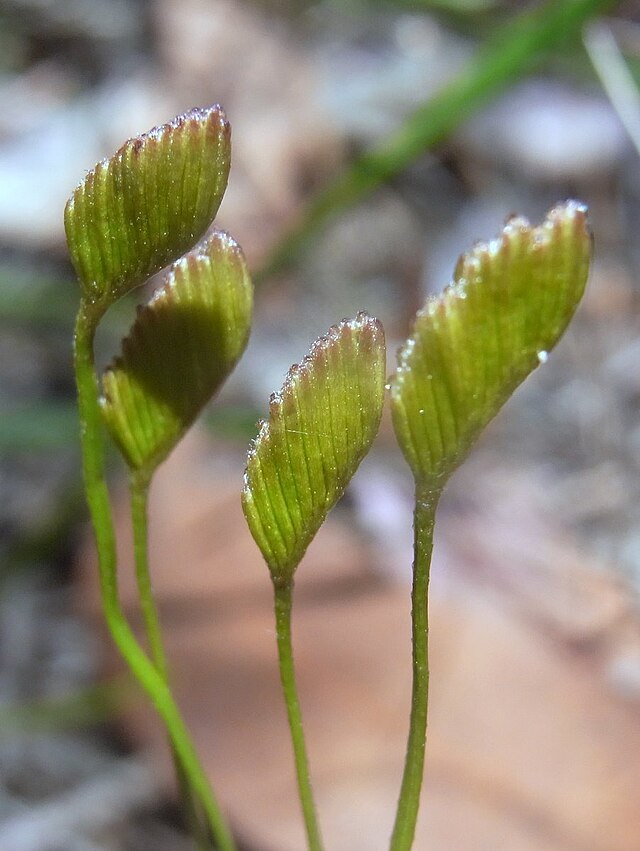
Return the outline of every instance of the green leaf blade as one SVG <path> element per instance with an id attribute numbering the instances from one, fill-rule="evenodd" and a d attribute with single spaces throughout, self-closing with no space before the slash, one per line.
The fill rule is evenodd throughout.
<path id="1" fill-rule="evenodd" d="M 104 374 L 101 407 L 106 424 L 130 467 L 151 472 L 168 454 L 235 366 L 247 343 L 251 323 L 253 292 L 242 252 L 233 239 L 221 231 L 214 231 L 171 267 L 162 286 L 145 307 L 141 308 L 130 333 L 123 342 L 121 354 Z"/>
<path id="2" fill-rule="evenodd" d="M 242 497 L 243 509 L 252 534 L 263 554 L 275 581 L 289 581 L 312 539 L 341 495 L 370 446 L 378 430 L 383 406 L 386 360 L 384 333 L 380 322 L 361 312 L 355 319 L 343 320 L 315 342 L 306 358 L 290 369 L 281 391 L 270 398 L 269 420 L 261 422 L 259 433 L 249 453 Z"/>
<path id="3" fill-rule="evenodd" d="M 230 162 L 230 127 L 221 108 L 217 105 L 204 109 L 194 109 L 147 133 L 129 140 L 110 158 L 100 162 L 89 172 L 74 191 L 65 208 L 65 227 L 70 254 L 86 298 L 106 306 L 184 253 L 205 233 L 216 214 L 226 187 Z"/>
<path id="4" fill-rule="evenodd" d="M 438 297 L 430 298 L 417 316 L 413 332 L 399 353 L 399 365 L 391 383 L 392 416 L 397 438 L 416 479 L 437 491 L 465 456 L 479 434 L 525 377 L 546 358 L 568 325 L 586 285 L 591 252 L 591 239 L 584 205 L 569 201 L 554 208 L 540 226 L 532 227 L 524 218 L 512 217 L 500 237 L 488 243 L 480 243 L 459 259 L 452 284 Z"/>

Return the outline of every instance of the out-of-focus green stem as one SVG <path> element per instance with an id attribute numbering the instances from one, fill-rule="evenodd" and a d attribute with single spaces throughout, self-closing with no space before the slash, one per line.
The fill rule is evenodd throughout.
<path id="1" fill-rule="evenodd" d="M 399 130 L 359 158 L 311 201 L 296 226 L 283 237 L 264 266 L 252 277 L 258 282 L 291 263 L 309 240 L 328 220 L 401 172 L 419 156 L 442 141 L 468 117 L 520 76 L 529 71 L 541 57 L 577 33 L 588 19 L 613 5 L 613 0 L 549 0 L 538 9 L 523 14 L 501 27 L 482 47 L 461 74 L 409 117 Z"/>
<path id="2" fill-rule="evenodd" d="M 102 313 L 99 307 L 83 301 L 77 316 L 74 340 L 74 362 L 77 382 L 82 456 L 85 490 L 96 538 L 102 605 L 109 630 L 121 654 L 138 680 L 149 696 L 165 724 L 172 744 L 192 787 L 199 796 L 220 851 L 236 851 L 235 843 L 214 796 L 205 773 L 199 761 L 185 725 L 168 687 L 163 678 L 137 641 L 122 611 L 118 597 L 115 541 L 109 496 L 104 475 L 104 454 L 102 424 L 98 401 L 98 390 L 93 359 L 93 343 L 96 327 Z"/>
<path id="3" fill-rule="evenodd" d="M 292 741 L 299 794 L 306 830 L 309 851 L 322 851 L 323 847 L 312 790 L 299 700 L 296 686 L 291 633 L 291 619 L 293 580 L 282 584 L 274 583 L 276 628 L 280 673 Z"/>
<path id="4" fill-rule="evenodd" d="M 412 656 L 413 678 L 410 723 L 404 771 L 390 847 L 390 851 L 410 851 L 413 842 L 419 807 L 423 776 L 426 741 L 429 680 L 428 649 L 428 593 L 435 515 L 440 493 L 436 493 L 417 485 L 414 518 L 414 557 L 412 591 Z"/>

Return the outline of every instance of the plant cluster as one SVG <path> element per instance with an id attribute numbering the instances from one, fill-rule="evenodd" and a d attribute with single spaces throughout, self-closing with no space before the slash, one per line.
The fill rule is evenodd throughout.
<path id="1" fill-rule="evenodd" d="M 210 227 L 225 190 L 230 161 L 230 128 L 220 107 L 191 111 L 129 142 L 87 174 L 71 196 L 65 211 L 66 234 L 82 292 L 75 330 L 75 357 L 85 488 L 97 542 L 103 610 L 114 641 L 164 721 L 175 762 L 186 817 L 198 847 L 233 851 L 235 844 L 172 695 L 157 610 L 153 598 L 147 552 L 147 498 L 153 474 L 241 358 L 250 333 L 253 293 L 242 252 L 230 236 Z M 436 507 L 448 478 L 510 394 L 547 355 L 566 328 L 585 288 L 591 248 L 585 208 L 575 201 L 558 205 L 538 228 L 514 216 L 498 238 L 463 255 L 444 294 L 427 300 L 399 354 L 397 369 L 387 383 L 385 340 L 381 322 L 363 312 L 332 327 L 288 373 L 281 391 L 270 398 L 269 413 L 249 451 L 242 500 L 248 526 L 265 559 L 273 583 L 279 662 L 309 849 L 323 848 L 313 796 L 294 672 L 291 627 L 294 576 L 307 547 L 344 490 L 376 436 L 388 387 L 396 438 L 415 477 L 415 538 L 412 598 L 413 689 L 406 759 L 390 850 L 403 851 L 412 847 L 423 773 L 428 701 L 428 582 Z M 123 614 L 118 595 L 116 548 L 104 459 L 105 426 L 128 466 L 137 582 L 147 641 L 146 649 L 136 638 Z M 162 284 L 138 314 L 120 352 L 101 378 L 96 373 L 92 344 L 100 320 L 112 303 L 170 263 Z"/>

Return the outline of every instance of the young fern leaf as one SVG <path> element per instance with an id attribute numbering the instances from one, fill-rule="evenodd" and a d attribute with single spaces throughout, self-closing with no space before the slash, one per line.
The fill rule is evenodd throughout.
<path id="1" fill-rule="evenodd" d="M 412 848 L 422 785 L 427 723 L 429 679 L 428 652 L 428 589 L 435 514 L 441 490 L 483 429 L 516 388 L 539 363 L 543 362 L 565 329 L 583 293 L 587 277 L 591 245 L 584 206 L 572 201 L 552 209 L 541 226 L 532 228 L 525 219 L 513 217 L 506 225 L 501 236 L 487 244 L 479 244 L 459 259 L 453 282 L 440 297 L 429 299 L 416 318 L 413 332 L 399 353 L 399 365 L 391 384 L 392 417 L 398 441 L 415 476 L 416 494 L 414 517 L 414 557 L 411 599 L 413 684 L 407 753 L 389 851 L 408 851 Z"/>
<path id="2" fill-rule="evenodd" d="M 113 157 L 98 164 L 77 187 L 64 210 L 68 245 L 81 285 L 81 299 L 75 326 L 74 351 L 85 489 L 96 536 L 102 603 L 111 635 L 127 663 L 156 706 L 169 734 L 185 808 L 199 847 L 207 845 L 199 808 L 220 851 L 234 851 L 235 844 L 170 691 L 148 570 L 146 501 L 151 474 L 237 360 L 247 338 L 252 295 L 244 264 L 235 244 L 223 235 L 212 235 L 174 265 L 163 290 L 138 318 L 123 355 L 106 376 L 107 393 L 102 402 L 104 416 L 132 469 L 130 477 L 136 573 L 150 652 L 146 653 L 130 629 L 118 598 L 116 544 L 105 477 L 102 421 L 93 347 L 98 322 L 112 302 L 192 247 L 208 228 L 224 194 L 229 166 L 229 127 L 219 106 L 188 112 L 167 124 L 126 143 Z M 194 381 L 188 369 L 197 369 Z"/>
<path id="3" fill-rule="evenodd" d="M 263 554 L 275 581 L 289 581 L 306 550 L 330 510 L 342 494 L 377 433 L 382 412 L 385 376 L 385 342 L 381 323 L 361 312 L 355 319 L 343 320 L 315 342 L 302 363 L 291 368 L 279 393 L 271 396 L 269 420 L 261 423 L 259 433 L 249 454 L 242 497 L 244 512 L 252 534 Z"/>
<path id="4" fill-rule="evenodd" d="M 180 256 L 204 234 L 216 214 L 226 187 L 230 161 L 230 128 L 222 109 L 217 105 L 204 109 L 192 109 L 168 123 L 127 141 L 111 158 L 102 161 L 89 171 L 74 191 L 65 208 L 65 227 L 70 253 L 86 299 L 105 307 Z"/>
<path id="5" fill-rule="evenodd" d="M 392 416 L 398 441 L 417 480 L 434 492 L 439 491 L 448 477 L 460 463 L 484 427 L 528 374 L 544 360 L 565 330 L 585 289 L 591 250 L 591 238 L 586 219 L 586 208 L 577 202 L 567 202 L 554 208 L 540 226 L 532 228 L 525 218 L 511 217 L 499 238 L 479 244 L 459 259 L 452 284 L 438 297 L 430 298 L 417 316 L 413 331 L 399 353 L 399 365 L 391 383 Z"/>
<path id="6" fill-rule="evenodd" d="M 291 735 L 300 801 L 305 824 L 309 851 L 322 851 L 323 845 L 312 789 L 300 706 L 295 679 L 291 630 L 292 597 L 295 571 L 307 548 L 329 512 L 341 495 L 368 450 L 379 427 L 383 404 L 386 361 L 383 329 L 380 322 L 360 312 L 355 319 L 342 321 L 314 343 L 304 360 L 290 369 L 281 391 L 271 397 L 269 420 L 261 423 L 259 433 L 249 453 L 242 499 L 243 507 L 250 530 L 268 565 L 273 583 L 279 668 Z"/>
<path id="7" fill-rule="evenodd" d="M 171 267 L 162 286 L 147 305 L 140 308 L 131 332 L 123 342 L 121 354 L 105 372 L 100 403 L 105 422 L 130 467 L 150 474 L 169 453 L 237 363 L 247 343 L 252 315 L 253 291 L 241 250 L 232 238 L 220 231 L 214 231 Z"/>

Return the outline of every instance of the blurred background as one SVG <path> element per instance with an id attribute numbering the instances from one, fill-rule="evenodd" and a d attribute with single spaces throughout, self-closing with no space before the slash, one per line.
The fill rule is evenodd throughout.
<path id="1" fill-rule="evenodd" d="M 331 324 L 364 308 L 384 321 L 392 368 L 417 306 L 448 283 L 458 254 L 478 239 L 491 239 L 513 211 L 538 222 L 555 203 L 574 196 L 589 204 L 596 252 L 589 288 L 576 319 L 558 348 L 506 406 L 448 488 L 439 513 L 431 597 L 432 693 L 425 791 L 415 851 L 636 851 L 640 846 L 640 182 L 640 2 L 590 4 L 597 15 L 576 23 L 570 2 L 540 3 L 500 0 L 1 0 L 0 31 L 0 851 L 178 851 L 190 847 L 179 818 L 162 732 L 102 632 L 95 583 L 95 563 L 81 487 L 70 339 L 79 295 L 63 241 L 62 206 L 84 172 L 130 137 L 195 105 L 223 104 L 234 131 L 230 186 L 216 221 L 240 241 L 258 281 L 255 325 L 246 357 L 198 426 L 161 470 L 151 496 L 152 567 L 178 697 L 244 851 L 300 851 L 304 846 L 277 672 L 268 575 L 241 517 L 239 499 L 246 448 L 285 372 Z M 375 447 L 300 567 L 294 633 L 311 762 L 327 844 L 338 851 L 385 848 L 399 786 L 410 702 L 409 603 L 412 484 L 386 419 Z M 121 541 L 122 599 L 136 622 L 123 470 L 114 453 L 111 478 Z M 134 301 L 114 307 L 98 340 L 98 361 L 106 364 L 132 320 Z M 363 164 L 360 156 L 373 148 L 387 153 Z"/>

